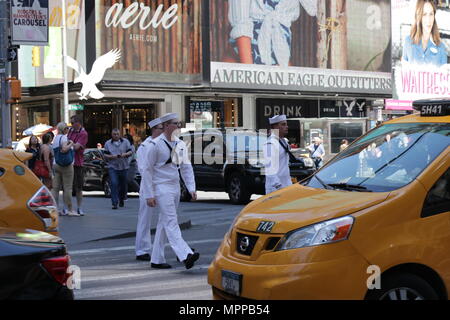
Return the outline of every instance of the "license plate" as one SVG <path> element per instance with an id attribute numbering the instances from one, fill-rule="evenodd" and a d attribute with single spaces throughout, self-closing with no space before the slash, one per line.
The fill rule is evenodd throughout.
<path id="1" fill-rule="evenodd" d="M 222 270 L 222 286 L 224 290 L 225 291 L 236 296 L 240 296 L 242 287 L 242 275 L 230 271 Z"/>
<path id="2" fill-rule="evenodd" d="M 297 178 L 293 177 L 291 177 L 291 180 L 293 184 L 297 183 L 298 182 Z"/>

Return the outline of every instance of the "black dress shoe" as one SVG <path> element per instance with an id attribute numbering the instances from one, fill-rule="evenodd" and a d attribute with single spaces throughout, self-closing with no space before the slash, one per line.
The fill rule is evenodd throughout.
<path id="1" fill-rule="evenodd" d="M 151 260 L 151 256 L 148 254 L 144 254 L 142 255 L 136 256 L 136 260 L 145 261 L 149 261 Z"/>
<path id="2" fill-rule="evenodd" d="M 194 252 L 195 252 L 195 249 L 193 248 L 189 248 Z M 177 256 L 177 262 L 180 262 L 179 258 Z"/>
<path id="3" fill-rule="evenodd" d="M 124 202 L 125 201 L 121 200 L 119 202 L 119 207 L 124 207 Z"/>
<path id="4" fill-rule="evenodd" d="M 151 263 L 151 268 L 162 269 L 167 269 L 172 268 L 172 266 L 166 263 L 161 264 L 157 264 Z"/>
<path id="5" fill-rule="evenodd" d="M 118 209 L 118 206 L 117 205 L 113 205 L 112 208 L 112 209 L 116 210 L 114 209 Z"/>
<path id="6" fill-rule="evenodd" d="M 199 258 L 200 254 L 196 252 L 192 254 L 188 254 L 187 258 L 183 261 L 184 265 L 185 265 L 186 269 L 189 269 L 193 267 L 196 260 L 197 261 Z"/>

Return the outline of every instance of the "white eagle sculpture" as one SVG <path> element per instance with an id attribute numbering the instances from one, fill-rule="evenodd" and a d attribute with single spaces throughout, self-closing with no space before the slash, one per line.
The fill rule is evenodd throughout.
<path id="1" fill-rule="evenodd" d="M 84 69 L 80 66 L 78 62 L 69 56 L 67 56 L 67 65 L 76 71 L 78 75 L 74 80 L 74 83 L 82 83 L 82 88 L 80 92 L 77 92 L 80 100 L 87 100 L 89 96 L 94 99 L 100 99 L 104 97 L 103 93 L 99 91 L 95 84 L 99 83 L 102 80 L 107 69 L 112 67 L 120 58 L 121 54 L 119 49 L 115 49 L 99 57 L 93 64 L 91 72 L 88 74 L 85 73 Z"/>

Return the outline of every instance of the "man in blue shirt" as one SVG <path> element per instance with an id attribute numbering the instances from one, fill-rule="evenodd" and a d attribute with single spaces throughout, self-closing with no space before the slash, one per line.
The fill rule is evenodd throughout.
<path id="1" fill-rule="evenodd" d="M 105 143 L 105 157 L 108 162 L 108 168 L 111 185 L 111 191 L 112 209 L 117 209 L 117 206 L 124 207 L 124 200 L 126 196 L 127 188 L 127 172 L 129 168 L 129 163 L 128 159 L 132 154 L 130 142 L 126 139 L 121 138 L 119 129 L 112 129 L 112 138 Z"/>

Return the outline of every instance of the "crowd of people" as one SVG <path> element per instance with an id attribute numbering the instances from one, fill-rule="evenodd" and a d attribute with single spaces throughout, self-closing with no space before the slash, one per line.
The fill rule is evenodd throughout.
<path id="1" fill-rule="evenodd" d="M 83 216 L 84 212 L 82 207 L 83 197 L 82 189 L 84 181 L 83 160 L 83 153 L 88 141 L 88 134 L 82 125 L 82 119 L 77 115 L 73 115 L 70 120 L 72 126 L 70 127 L 64 122 L 58 123 L 56 127 L 56 137 L 52 131 L 45 133 L 42 137 L 42 143 L 39 143 L 39 139 L 32 134 L 29 140 L 29 145 L 25 152 L 32 152 L 33 156 L 28 162 L 28 166 L 52 193 L 58 207 L 60 190 L 63 190 L 63 199 L 64 205 L 59 211 L 59 215 L 78 216 Z M 76 197 L 77 208 L 75 211 L 72 201 L 72 192 Z"/>

